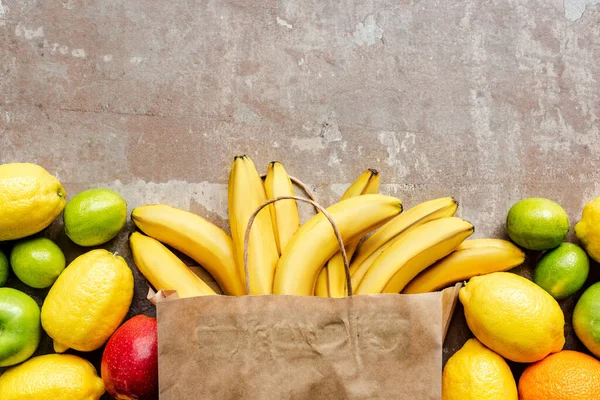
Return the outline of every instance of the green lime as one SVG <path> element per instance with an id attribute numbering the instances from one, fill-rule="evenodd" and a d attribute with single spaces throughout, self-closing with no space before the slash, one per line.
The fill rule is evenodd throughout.
<path id="1" fill-rule="evenodd" d="M 535 268 L 533 277 L 533 281 L 549 293 L 557 300 L 561 300 L 574 294 L 583 287 L 588 276 L 589 270 L 589 260 L 585 251 L 577 245 L 570 243 L 563 243 L 556 248 L 549 251 L 540 259 Z"/>
<path id="2" fill-rule="evenodd" d="M 578 301 L 573 312 L 573 327 L 576 334 L 579 339 L 586 347 L 589 351 L 593 353 L 596 357 L 600 357 L 600 281 L 586 289 Z"/>
<path id="3" fill-rule="evenodd" d="M 551 200 L 543 198 L 528 198 L 520 201 L 513 205 L 509 211 L 506 224 L 506 228 L 509 236 L 514 242 L 524 248 L 532 250 L 547 250 L 556 247 L 563 242 L 569 230 L 569 225 L 568 216 L 564 209 L 558 204 Z"/>
<path id="4" fill-rule="evenodd" d="M 6 284 L 7 280 L 8 280 L 10 267 L 8 259 L 6 255 L 1 251 L 0 252 L 0 287 L 2 287 Z"/>
<path id="5" fill-rule="evenodd" d="M 127 205 L 124 199 L 115 191 L 108 189 L 90 189 L 78 194 L 68 202 L 63 214 L 65 230 L 68 237 L 75 243 L 81 246 L 95 246 L 100 245 L 114 238 L 125 225 L 127 216 Z"/>
<path id="6" fill-rule="evenodd" d="M 15 274 L 22 282 L 31 287 L 40 289 L 49 287 L 53 284 L 65 268 L 66 263 L 64 255 L 60 248 L 48 238 L 30 238 L 18 242 L 13 248 L 10 255 L 10 263 Z"/>

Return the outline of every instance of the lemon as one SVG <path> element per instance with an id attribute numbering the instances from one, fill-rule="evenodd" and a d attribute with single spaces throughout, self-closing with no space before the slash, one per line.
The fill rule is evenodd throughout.
<path id="1" fill-rule="evenodd" d="M 48 226 L 64 210 L 66 193 L 59 181 L 40 166 L 27 163 L 0 164 L 0 241 L 19 239 L 39 232 Z"/>
<path id="2" fill-rule="evenodd" d="M 564 330 L 564 315 L 556 300 L 548 293 L 532 282 L 516 274 L 505 272 L 498 272 L 486 275 L 474 277 L 459 291 L 459 298 L 464 307 L 465 317 L 470 330 L 483 344 L 503 357 L 513 361 L 524 363 L 534 362 L 562 349 L 565 343 Z"/>
<path id="3" fill-rule="evenodd" d="M 127 213 L 127 205 L 124 199 L 115 191 L 108 189 L 90 189 L 78 194 L 69 201 L 66 207 L 63 215 L 65 230 L 68 237 L 75 243 L 81 246 L 96 246 L 107 242 L 116 236 L 126 223 Z"/>
<path id="4" fill-rule="evenodd" d="M 573 327 L 576 334 L 579 339 L 586 347 L 589 351 L 593 353 L 596 357 L 600 357 L 600 282 L 592 285 L 586 289 L 577 302 L 573 312 Z"/>
<path id="5" fill-rule="evenodd" d="M 63 253 L 59 247 L 49 239 L 45 238 L 30 238 L 18 242 L 13 248 L 10 255 L 11 259 L 10 263 L 15 274 L 22 282 L 31 287 L 36 288 L 46 288 L 52 285 L 65 268 L 66 261 Z"/>
<path id="6" fill-rule="evenodd" d="M 105 391 L 103 382 L 90 362 L 74 355 L 49 354 L 36 357 L 8 370 L 0 376 L 0 399 L 5 400 L 57 400 L 61 399 L 76 400 L 98 400 Z"/>
<path id="7" fill-rule="evenodd" d="M 520 201 L 513 205 L 509 211 L 506 224 L 508 234 L 515 243 L 527 249 L 534 250 L 545 250 L 557 247 L 561 243 L 563 242 L 569 230 L 569 225 L 568 216 L 565 210 L 558 204 L 551 200 L 543 198 L 528 198 Z"/>
<path id="8" fill-rule="evenodd" d="M 548 292 L 557 300 L 561 300 L 574 294 L 583 287 L 588 276 L 589 270 L 589 261 L 585 251 L 575 244 L 569 243 L 563 243 L 557 247 L 547 252 L 538 262 L 534 271 L 534 282 Z"/>
<path id="9" fill-rule="evenodd" d="M 132 273 L 123 258 L 102 249 L 97 249 L 86 253 L 78 257 L 64 270 L 50 290 L 43 304 L 41 314 L 42 327 L 54 341 L 54 351 L 61 353 L 70 348 L 81 351 L 92 351 L 101 347 L 118 327 L 126 315 L 132 300 L 134 283 Z"/>
<path id="10" fill-rule="evenodd" d="M 0 252 L 0 287 L 2 287 L 6 284 L 7 280 L 8 280 L 10 267 L 7 256 L 1 251 Z"/>
<path id="11" fill-rule="evenodd" d="M 447 361 L 443 371 L 442 382 L 442 400 L 518 400 L 518 395 L 516 383 L 508 365 L 502 357 L 485 347 L 476 339 L 471 339 Z"/>
<path id="12" fill-rule="evenodd" d="M 583 209 L 582 218 L 575 226 L 575 233 L 590 257 L 600 263 L 600 231 L 598 228 L 600 225 L 600 197 L 599 197 L 587 203 Z"/>

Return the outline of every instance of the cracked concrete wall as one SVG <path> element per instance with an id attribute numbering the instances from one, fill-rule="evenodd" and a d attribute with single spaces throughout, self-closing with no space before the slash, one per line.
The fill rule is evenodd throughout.
<path id="1" fill-rule="evenodd" d="M 161 201 L 197 211 L 226 228 L 226 180 L 233 155 L 247 153 L 264 169 L 271 160 L 281 160 L 290 172 L 312 185 L 325 205 L 335 200 L 348 183 L 368 167 L 380 169 L 384 190 L 403 199 L 407 207 L 437 196 L 454 195 L 461 203 L 459 214 L 476 224 L 476 236 L 502 236 L 505 214 L 512 203 L 525 196 L 550 197 L 564 205 L 575 223 L 585 202 L 600 194 L 600 63 L 600 9 L 597 0 L 508 0 L 446 2 L 430 0 L 257 1 L 94 1 L 0 0 L 0 162 L 31 161 L 40 163 L 59 177 L 71 194 L 90 186 L 111 186 L 126 194 L 131 207 L 151 201 Z M 464 325 L 455 325 L 454 336 L 464 339 Z M 125 237 L 114 245 L 127 253 Z M 448 349 L 458 346 L 459 338 Z"/>

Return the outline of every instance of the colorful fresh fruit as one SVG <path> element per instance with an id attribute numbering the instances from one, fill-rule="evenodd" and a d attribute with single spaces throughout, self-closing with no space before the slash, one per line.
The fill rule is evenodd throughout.
<path id="1" fill-rule="evenodd" d="M 59 181 L 39 165 L 24 163 L 0 164 L 0 218 L 0 241 L 13 240 L 22 238 L 38 233 L 55 220 L 65 207 L 66 193 Z"/>
<path id="2" fill-rule="evenodd" d="M 96 370 L 90 362 L 74 355 L 54 354 L 48 354 L 32 358 L 24 363 L 10 369 L 0 376 L 0 400 L 98 400 L 104 393 L 104 387 L 102 379 L 98 377 Z"/>
<path id="3" fill-rule="evenodd" d="M 403 237 L 414 229 L 428 222 L 438 219 L 453 216 L 457 210 L 458 205 L 455 199 L 448 197 L 423 202 L 409 209 L 387 223 L 374 233 L 361 244 L 356 251 L 350 267 L 352 276 L 352 286 L 355 292 L 362 280 L 373 263 L 384 251 L 397 241 L 402 240 Z"/>
<path id="4" fill-rule="evenodd" d="M 582 214 L 582 218 L 575 226 L 575 233 L 590 257 L 600 263 L 600 229 L 597 228 L 600 226 L 600 197 L 599 197 L 585 204 Z"/>
<path id="5" fill-rule="evenodd" d="M 157 325 L 156 319 L 143 315 L 136 315 L 127 321 L 115 331 L 107 343 L 103 353 L 101 365 L 101 375 L 107 392 L 112 396 L 119 399 L 158 400 L 158 348 Z"/>
<path id="6" fill-rule="evenodd" d="M 216 293 L 200 278 L 195 274 L 174 254 L 167 248 L 158 241 L 154 239 L 134 231 L 129 239 L 134 262 L 140 271 L 152 285 L 157 290 L 176 290 L 180 298 L 208 295 L 215 295 Z"/>
<path id="7" fill-rule="evenodd" d="M 443 371 L 442 382 L 442 400 L 517 400 L 518 396 L 516 383 L 509 366 L 502 357 L 485 347 L 476 339 L 471 339 L 447 361 Z"/>
<path id="8" fill-rule="evenodd" d="M 125 200 L 115 191 L 108 189 L 97 188 L 99 189 L 90 189 L 78 194 L 70 200 L 65 208 L 63 216 L 65 231 L 68 237 L 75 243 L 81 246 L 95 246 L 103 244 L 114 238 L 120 231 L 126 223 L 127 213 L 127 205 Z"/>
<path id="9" fill-rule="evenodd" d="M 166 205 L 157 204 L 143 206 L 135 208 L 132 213 L 132 219 L 136 226 L 147 235 L 178 250 L 192 258 L 207 270 L 215 279 L 225 294 L 230 295 L 243 295 L 247 292 L 243 285 L 235 262 L 231 237 L 218 227 L 200 216 L 196 214 Z"/>
<path id="10" fill-rule="evenodd" d="M 342 254 L 339 250 L 327 263 L 321 271 L 317 280 L 317 284 L 315 290 L 315 294 L 322 297 L 340 298 L 348 296 L 346 271 L 343 260 Z M 354 183 L 350 185 L 341 198 L 340 201 L 361 195 L 368 194 L 376 194 L 379 192 L 380 180 L 380 176 L 377 170 L 369 169 L 362 173 Z M 361 238 L 359 237 L 345 245 L 346 254 L 349 262 L 355 251 Z M 326 280 L 325 286 L 318 280 Z M 325 291 L 321 290 L 324 286 Z"/>
<path id="11" fill-rule="evenodd" d="M 271 204 L 269 208 L 271 216 L 278 253 L 281 254 L 283 250 L 293 235 L 298 229 L 300 225 L 300 219 L 297 202 L 291 199 L 289 200 L 281 200 Z M 280 162 L 274 161 L 269 164 L 264 182 L 264 186 L 267 199 L 270 200 L 283 196 L 294 196 L 295 194 L 292 183 L 284 167 Z"/>
<path id="12" fill-rule="evenodd" d="M 463 241 L 452 253 L 424 271 L 411 281 L 405 288 L 403 293 L 408 294 L 424 293 L 438 290 L 456 282 L 470 279 L 472 277 L 494 272 L 506 271 L 522 264 L 526 255 L 516 246 L 510 242 L 499 239 L 474 239 Z"/>
<path id="13" fill-rule="evenodd" d="M 518 387 L 520 400 L 595 400 L 600 399 L 600 361 L 586 354 L 569 350 L 563 350 L 527 367 L 520 378 Z"/>
<path id="14" fill-rule="evenodd" d="M 61 249 L 52 241 L 46 238 L 28 238 L 17 243 L 13 248 L 10 255 L 10 263 L 15 274 L 22 282 L 31 287 L 40 289 L 49 287 L 53 284 L 65 268 L 66 264 L 65 258 Z"/>
<path id="15" fill-rule="evenodd" d="M 563 242 L 569 230 L 569 225 L 568 216 L 565 210 L 558 204 L 551 200 L 543 198 L 528 198 L 519 201 L 513 205 L 509 211 L 506 224 L 508 234 L 512 240 L 520 246 L 532 250 L 545 250 L 557 247 Z"/>
<path id="16" fill-rule="evenodd" d="M 600 357 L 600 282 L 592 285 L 586 289 L 577 302 L 573 312 L 572 324 L 575 332 L 580 341 L 585 345 L 587 349 L 597 357 Z"/>
<path id="17" fill-rule="evenodd" d="M 536 265 L 533 277 L 534 282 L 552 295 L 555 299 L 560 300 L 564 299 L 574 294 L 582 288 L 587 279 L 589 271 L 589 260 L 585 251 L 575 244 L 564 242 L 556 248 L 546 252 Z"/>
<path id="18" fill-rule="evenodd" d="M 357 294 L 400 293 L 412 279 L 428 267 L 449 254 L 468 237 L 474 232 L 473 225 L 466 221 L 455 217 L 450 217 L 431 221 L 414 229 L 388 248 L 377 258 L 369 269 L 356 291 Z"/>
<path id="19" fill-rule="evenodd" d="M 6 283 L 8 279 L 10 272 L 10 267 L 8 259 L 8 258 L 0 249 L 0 287 L 3 287 Z"/>
<path id="20" fill-rule="evenodd" d="M 243 285 L 246 286 L 246 274 L 244 264 L 244 241 L 249 219 L 252 213 L 260 206 L 266 203 L 267 199 L 263 183 L 252 160 L 246 156 L 239 156 L 234 158 L 229 178 L 228 195 L 228 208 L 235 260 Z M 272 220 L 269 208 L 265 207 L 258 213 L 251 229 L 248 246 L 248 266 L 250 294 L 272 294 L 274 273 L 279 259 Z"/>
<path id="21" fill-rule="evenodd" d="M 330 222 L 323 213 L 319 213 L 303 224 L 292 238 L 281 257 L 275 275 L 274 294 L 291 294 L 307 296 L 313 295 L 317 278 L 323 266 L 340 248 Z M 375 229 L 397 215 L 402 211 L 402 204 L 400 200 L 394 197 L 377 194 L 367 194 L 342 201 L 331 206 L 326 209 L 335 223 L 342 237 L 347 243 Z"/>
<path id="22" fill-rule="evenodd" d="M 551 295 L 529 280 L 516 274 L 505 272 L 498 272 L 474 277 L 459 291 L 459 298 L 464 307 L 467 324 L 473 333 L 483 344 L 503 357 L 516 362 L 526 363 L 538 361 L 550 354 L 562 350 L 565 343 L 564 330 L 564 315 L 559 305 Z"/>
<path id="23" fill-rule="evenodd" d="M 5 287 L 0 289 L 0 367 L 10 366 L 22 362 L 30 357 L 34 353 L 38 346 L 41 338 L 40 315 L 40 309 L 36 302 L 28 295 L 15 289 Z M 0 399 L 5 399 L 1 395 Z"/>
<path id="24" fill-rule="evenodd" d="M 100 348 L 120 325 L 128 311 L 132 300 L 134 283 L 132 272 L 123 258 L 102 249 L 96 249 L 88 252 L 76 258 L 62 273 L 51 288 L 42 306 L 41 315 L 42 327 L 54 341 L 54 350 L 60 354 L 70 348 L 80 351 L 92 351 Z"/>

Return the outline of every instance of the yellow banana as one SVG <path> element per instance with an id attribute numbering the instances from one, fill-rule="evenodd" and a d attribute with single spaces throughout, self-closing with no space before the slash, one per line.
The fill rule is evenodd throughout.
<path id="1" fill-rule="evenodd" d="M 426 268 L 450 253 L 474 231 L 473 225 L 466 221 L 455 217 L 450 217 L 432 221 L 416 228 L 401 239 L 397 241 L 378 257 L 370 268 L 356 291 L 356 294 L 399 293 L 417 275 Z"/>
<path id="2" fill-rule="evenodd" d="M 328 262 L 324 269 L 325 272 L 320 274 L 317 280 L 317 288 L 322 287 L 329 289 L 324 292 L 321 289 L 317 295 L 326 293 L 326 297 L 338 298 L 347 296 L 346 273 L 341 252 L 338 251 Z M 362 173 L 356 181 L 352 183 L 342 196 L 340 200 L 341 201 L 364 194 L 375 194 L 379 192 L 380 178 L 378 171 L 374 169 L 368 169 Z M 348 259 L 349 261 L 352 257 L 360 240 L 360 237 L 350 242 L 345 246 Z M 319 281 L 327 278 L 327 285 Z"/>
<path id="3" fill-rule="evenodd" d="M 475 239 L 465 241 L 455 249 L 452 253 L 424 271 L 411 281 L 404 289 L 403 293 L 411 294 L 431 292 L 441 289 L 456 282 L 470 279 L 471 277 L 490 273 L 506 271 L 522 264 L 526 258 L 523 251 L 509 241 L 498 239 Z"/>
<path id="4" fill-rule="evenodd" d="M 274 203 L 269 206 L 278 252 L 279 256 L 292 236 L 298 229 L 300 225 L 300 218 L 296 200 L 281 200 Z M 264 184 L 267 199 L 270 200 L 282 196 L 294 196 L 295 194 L 292 183 L 286 171 L 281 163 L 274 161 L 269 164 Z"/>
<path id="5" fill-rule="evenodd" d="M 161 204 L 155 204 L 135 208 L 132 213 L 132 219 L 136 226 L 147 235 L 178 250 L 192 258 L 208 271 L 218 283 L 225 294 L 230 295 L 244 295 L 245 291 L 234 258 L 231 237 L 220 228 L 198 215 L 184 210 Z"/>
<path id="6" fill-rule="evenodd" d="M 129 239 L 134 262 L 140 271 L 156 290 L 177 290 L 178 296 L 181 298 L 216 294 L 209 286 L 196 275 L 174 254 L 167 248 L 157 240 L 137 232 L 133 232 Z"/>
<path id="7" fill-rule="evenodd" d="M 323 297 L 327 298 L 330 297 L 329 285 L 327 269 L 325 265 L 321 270 L 318 276 L 315 286 L 314 295 L 319 297 Z"/>
<path id="8" fill-rule="evenodd" d="M 273 290 L 275 294 L 313 295 L 317 277 L 323 266 L 338 250 L 339 246 L 330 223 L 323 213 L 318 213 L 300 227 L 289 242 L 280 259 L 276 270 Z M 341 235 L 345 242 L 349 242 L 376 228 L 400 213 L 402 209 L 401 201 L 393 197 L 376 194 L 369 194 L 348 199 L 335 204 L 327 208 L 336 224 Z"/>
<path id="9" fill-rule="evenodd" d="M 450 217 L 454 215 L 458 207 L 456 200 L 451 197 L 446 197 L 423 202 L 409 209 L 383 226 L 360 245 L 355 253 L 354 259 L 351 264 L 352 284 L 353 289 L 356 290 L 369 269 L 375 260 L 388 248 L 396 241 L 401 239 L 412 230 L 428 222 L 441 218 Z"/>
<path id="10" fill-rule="evenodd" d="M 267 201 L 263 183 L 252 160 L 246 156 L 235 157 L 230 174 L 228 190 L 228 206 L 235 261 L 240 274 L 242 284 L 246 286 L 246 279 L 244 265 L 244 240 L 248 222 L 250 215 L 261 205 Z M 274 272 L 279 258 L 270 213 L 267 206 L 258 213 L 251 230 L 248 246 L 248 268 L 250 280 L 250 294 L 272 294 Z"/>

